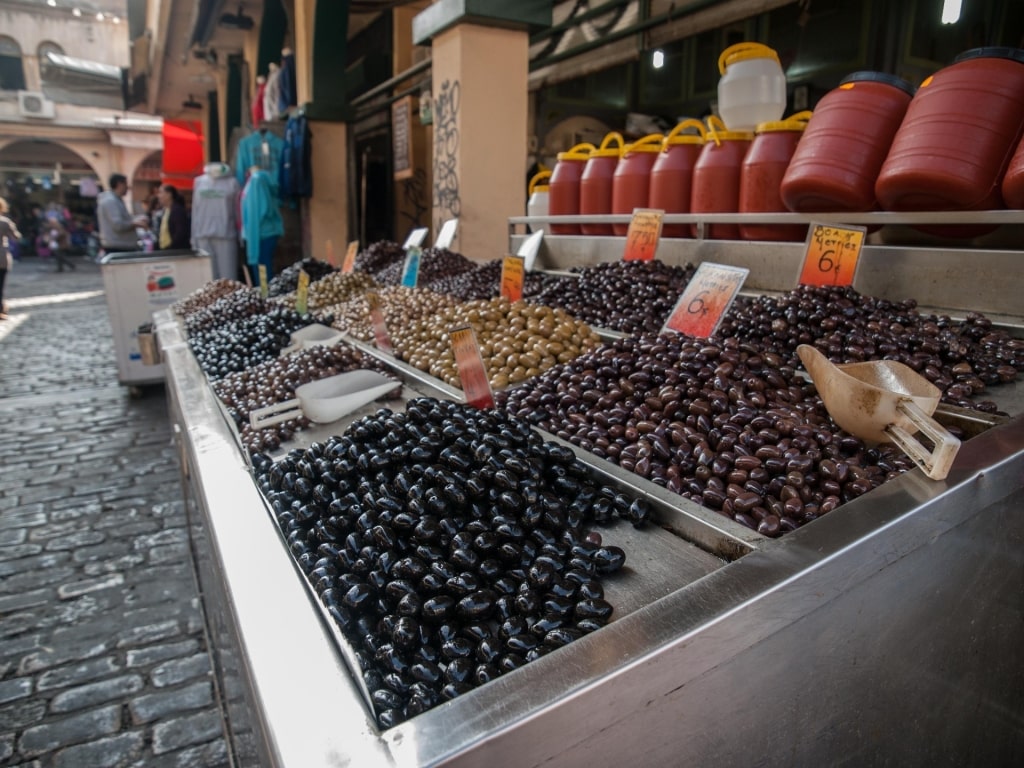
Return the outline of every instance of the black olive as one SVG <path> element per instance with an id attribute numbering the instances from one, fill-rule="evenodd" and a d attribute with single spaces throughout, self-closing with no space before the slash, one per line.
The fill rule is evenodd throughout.
<path id="1" fill-rule="evenodd" d="M 497 660 L 497 667 L 501 672 L 506 673 L 513 671 L 525 665 L 526 663 L 525 659 L 517 653 L 511 652 L 500 656 Z"/>
<path id="2" fill-rule="evenodd" d="M 614 546 L 600 547 L 593 555 L 593 561 L 598 573 L 605 574 L 613 573 L 621 568 L 625 561 L 625 553 L 621 548 Z"/>
<path id="3" fill-rule="evenodd" d="M 366 583 L 359 583 L 352 586 L 345 594 L 342 600 L 343 605 L 355 611 L 359 611 L 368 606 L 374 595 L 373 591 Z"/>
<path id="4" fill-rule="evenodd" d="M 413 664 L 409 669 L 409 673 L 415 679 L 430 684 L 438 683 L 441 679 L 442 675 L 442 670 L 435 664 L 428 662 Z"/>
<path id="5" fill-rule="evenodd" d="M 457 611 L 459 615 L 469 620 L 477 620 L 486 618 L 493 612 L 497 595 L 491 590 L 480 590 L 464 597 L 457 603 Z"/>
<path id="6" fill-rule="evenodd" d="M 543 639 L 551 630 L 566 626 L 568 621 L 567 617 L 550 614 L 546 614 L 530 625 L 529 629 L 532 634 Z"/>
<path id="7" fill-rule="evenodd" d="M 546 596 L 543 602 L 543 610 L 547 613 L 567 617 L 572 615 L 576 605 L 575 601 L 569 598 Z"/>
<path id="8" fill-rule="evenodd" d="M 468 683 L 471 679 L 475 665 L 471 659 L 467 658 L 455 658 L 448 663 L 444 671 L 444 678 L 446 683 Z"/>
<path id="9" fill-rule="evenodd" d="M 445 586 L 448 593 L 458 598 L 479 590 L 482 586 L 479 578 L 473 572 L 461 572 L 447 580 Z"/>
<path id="10" fill-rule="evenodd" d="M 550 647 L 560 647 L 581 638 L 582 634 L 579 630 L 569 627 L 560 627 L 552 630 L 545 635 L 543 642 Z"/>
<path id="11" fill-rule="evenodd" d="M 498 678 L 500 674 L 496 668 L 489 663 L 481 663 L 474 668 L 472 680 L 478 685 L 482 685 Z"/>
<path id="12" fill-rule="evenodd" d="M 516 607 L 520 615 L 527 616 L 536 614 L 542 607 L 543 602 L 540 596 L 535 592 L 529 590 L 520 592 L 516 595 L 515 602 Z"/>
<path id="13" fill-rule="evenodd" d="M 475 647 L 473 642 L 467 638 L 463 637 L 455 637 L 441 644 L 441 654 L 447 659 L 455 659 L 467 657 L 473 653 Z"/>
<path id="14" fill-rule="evenodd" d="M 423 619 L 432 622 L 439 622 L 444 620 L 454 613 L 456 603 L 455 599 L 450 596 L 441 594 L 430 598 L 423 603 L 421 611 Z"/>
<path id="15" fill-rule="evenodd" d="M 393 645 L 398 648 L 405 650 L 410 649 L 419 642 L 420 637 L 419 626 L 415 619 L 410 616 L 401 616 L 395 623 L 394 627 L 391 631 L 391 637 Z"/>
<path id="16" fill-rule="evenodd" d="M 608 618 L 613 611 L 613 607 L 606 601 L 602 599 L 582 599 L 577 603 L 574 614 L 577 619 L 599 619 L 604 620 Z"/>
<path id="17" fill-rule="evenodd" d="M 588 618 L 577 621 L 575 627 L 582 632 L 592 632 L 605 626 L 605 622 L 603 620 L 595 618 Z"/>

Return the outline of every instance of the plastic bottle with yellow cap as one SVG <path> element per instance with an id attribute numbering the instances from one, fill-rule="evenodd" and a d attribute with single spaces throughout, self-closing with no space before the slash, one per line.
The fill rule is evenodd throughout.
<path id="1" fill-rule="evenodd" d="M 791 159 L 812 114 L 809 110 L 795 114 L 784 120 L 763 123 L 757 126 L 754 138 L 742 164 L 741 170 L 739 196 L 739 213 L 775 213 L 788 211 L 781 198 L 781 183 Z M 803 241 L 806 237 L 807 225 L 753 224 L 741 224 L 739 228 L 741 237 L 746 240 Z"/>
<path id="2" fill-rule="evenodd" d="M 661 149 L 664 138 L 663 134 L 650 134 L 626 146 L 613 176 L 612 193 L 612 214 L 632 214 L 635 208 L 648 208 L 651 171 Z M 613 224 L 614 235 L 625 236 L 628 231 L 628 224 Z"/>
<path id="3" fill-rule="evenodd" d="M 689 214 L 691 195 L 693 169 L 706 141 L 706 133 L 703 123 L 696 119 L 687 119 L 677 124 L 663 140 L 661 150 L 651 170 L 648 207 L 663 210 L 668 214 Z M 691 237 L 690 225 L 664 224 L 662 231 L 663 237 Z M 684 132 L 692 129 L 695 133 Z"/>
<path id="4" fill-rule="evenodd" d="M 760 43 L 745 42 L 730 46 L 721 53 L 719 60 L 720 80 L 718 84 L 718 113 L 729 131 L 754 131 L 759 123 L 781 120 L 786 104 L 786 78 L 775 50 Z"/>
<path id="5" fill-rule="evenodd" d="M 606 215 L 612 212 L 612 185 L 613 177 L 622 153 L 623 137 L 617 132 L 612 132 L 606 135 L 599 147 L 592 151 L 584 167 L 580 185 L 580 213 L 584 215 Z M 583 235 L 609 235 L 613 233 L 611 225 L 605 224 L 585 223 L 580 226 Z"/>
<path id="6" fill-rule="evenodd" d="M 549 181 L 548 200 L 550 215 L 578 215 L 580 211 L 580 181 L 585 164 L 595 146 L 589 143 L 581 143 L 564 152 L 558 153 L 556 164 Z M 554 235 L 579 235 L 581 230 L 578 224 L 550 224 L 550 233 Z"/>
<path id="7" fill-rule="evenodd" d="M 747 151 L 754 137 L 753 132 L 726 130 L 721 120 L 715 116 L 708 117 L 708 140 L 703 147 L 694 168 L 691 198 L 691 213 L 738 213 L 741 166 Z M 704 236 L 710 239 L 739 239 L 738 224 L 715 224 L 706 226 Z M 692 228 L 695 237 L 698 233 L 695 224 Z"/>
<path id="8" fill-rule="evenodd" d="M 544 168 L 533 176 L 528 185 L 528 192 L 527 215 L 531 217 L 544 216 L 549 215 L 549 194 L 550 188 L 549 183 L 553 172 Z M 538 231 L 549 232 L 549 225 L 545 223 L 531 224 L 531 231 Z"/>

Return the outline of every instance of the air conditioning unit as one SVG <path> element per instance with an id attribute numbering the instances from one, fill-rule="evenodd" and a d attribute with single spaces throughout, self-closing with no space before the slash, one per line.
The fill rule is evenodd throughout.
<path id="1" fill-rule="evenodd" d="M 43 93 L 27 91 L 18 91 L 18 100 L 19 112 L 22 116 L 33 118 L 51 119 L 55 118 L 55 106 L 54 102 L 46 99 Z"/>

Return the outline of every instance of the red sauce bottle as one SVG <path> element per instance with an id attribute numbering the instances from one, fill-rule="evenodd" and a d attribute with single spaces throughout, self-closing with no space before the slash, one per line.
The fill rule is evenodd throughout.
<path id="1" fill-rule="evenodd" d="M 612 186 L 614 174 L 622 153 L 623 140 L 621 134 L 612 131 L 605 137 L 600 146 L 591 153 L 585 165 L 581 179 L 580 190 L 580 214 L 585 215 L 609 215 L 612 211 Z M 610 224 L 584 224 L 580 227 L 583 235 L 610 235 L 614 233 Z"/>
<path id="2" fill-rule="evenodd" d="M 549 181 L 548 198 L 548 211 L 550 215 L 580 215 L 580 181 L 584 166 L 590 153 L 594 148 L 592 144 L 582 143 L 576 145 L 569 150 L 557 154 L 557 161 Z M 578 224 L 550 224 L 551 235 L 578 235 L 581 231 Z"/>
<path id="3" fill-rule="evenodd" d="M 648 208 L 651 171 L 659 153 L 664 138 L 662 134 L 650 134 L 625 147 L 621 158 L 613 175 L 612 196 L 612 214 L 632 214 L 635 208 Z M 620 236 L 626 236 L 629 224 L 613 224 L 613 234 Z"/>
<path id="4" fill-rule="evenodd" d="M 695 119 L 687 119 L 676 125 L 663 141 L 661 151 L 658 155 L 651 170 L 648 205 L 652 208 L 663 210 L 667 214 L 684 214 L 690 212 L 690 207 L 693 169 L 706 139 L 706 134 L 703 123 Z M 662 230 L 662 237 L 690 237 L 690 225 L 664 224 Z M 697 134 L 682 133 L 689 128 L 696 130 Z"/>
<path id="5" fill-rule="evenodd" d="M 713 116 L 708 119 L 708 140 L 703 147 L 694 168 L 691 199 L 691 213 L 738 213 L 740 175 L 744 157 L 754 137 L 753 133 L 741 131 L 727 131 L 719 118 Z M 739 239 L 739 227 L 734 224 L 713 224 L 705 227 L 705 237 L 709 239 Z M 692 229 L 694 237 L 698 234 L 696 224 Z M 721 130 L 714 128 L 712 124 L 722 126 Z"/>
<path id="6" fill-rule="evenodd" d="M 761 123 L 757 126 L 753 140 L 742 164 L 739 191 L 739 213 L 787 212 L 781 197 L 781 183 L 812 113 L 804 110 L 784 120 Z M 759 224 L 740 224 L 740 236 L 746 240 L 803 241 L 806 237 L 808 225 Z"/>
<path id="7" fill-rule="evenodd" d="M 913 87 L 905 81 L 889 74 L 874 72 L 856 72 L 843 79 L 840 84 L 819 101 L 789 164 L 781 185 L 781 197 L 788 210 L 801 212 L 868 211 L 876 208 L 875 181 L 913 95 Z"/>

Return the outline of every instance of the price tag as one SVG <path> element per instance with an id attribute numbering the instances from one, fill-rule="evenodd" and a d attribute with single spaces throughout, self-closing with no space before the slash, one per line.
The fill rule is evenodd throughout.
<path id="1" fill-rule="evenodd" d="M 309 274 L 304 270 L 300 270 L 297 284 L 296 295 L 296 311 L 299 315 L 303 315 L 307 314 L 308 306 Z"/>
<path id="2" fill-rule="evenodd" d="M 408 287 L 416 287 L 418 279 L 418 274 L 421 260 L 422 252 L 420 248 L 416 246 L 408 246 L 406 258 L 404 265 L 401 285 Z"/>
<path id="3" fill-rule="evenodd" d="M 434 246 L 437 249 L 450 249 L 454 239 L 457 230 L 458 220 L 456 217 L 445 222 L 441 229 Z"/>
<path id="4" fill-rule="evenodd" d="M 524 267 L 526 272 L 532 272 L 542 241 L 544 233 L 542 229 L 530 235 L 522 244 L 516 254 L 524 258 Z"/>
<path id="5" fill-rule="evenodd" d="M 407 249 L 411 247 L 420 247 L 424 241 L 429 228 L 423 227 L 412 230 L 404 243 L 403 248 Z"/>
<path id="6" fill-rule="evenodd" d="M 700 266 L 680 298 L 662 330 L 671 330 L 698 338 L 709 338 L 715 331 L 749 273 L 749 269 L 704 262 Z"/>
<path id="7" fill-rule="evenodd" d="M 662 226 L 664 211 L 655 209 L 638 209 L 634 210 L 627 234 L 624 261 L 648 261 L 653 260 L 659 243 Z"/>
<path id="8" fill-rule="evenodd" d="M 518 301 L 522 298 L 524 278 L 524 258 L 516 255 L 506 255 L 503 260 L 500 288 L 500 295 L 512 302 Z"/>
<path id="9" fill-rule="evenodd" d="M 840 226 L 812 222 L 809 227 L 803 266 L 799 279 L 799 284 L 813 286 L 848 286 L 852 285 L 866 233 L 866 227 Z"/>
<path id="10" fill-rule="evenodd" d="M 358 251 L 359 241 L 357 240 L 349 242 L 341 270 L 343 274 L 351 273 L 354 269 L 354 264 Z"/>
<path id="11" fill-rule="evenodd" d="M 366 295 L 370 310 L 371 322 L 373 328 L 376 345 L 379 350 L 388 354 L 394 354 L 393 347 L 390 340 L 382 310 L 379 295 L 375 293 L 367 293 Z"/>
<path id="12" fill-rule="evenodd" d="M 467 403 L 478 408 L 494 408 L 494 401 L 488 378 L 474 332 L 470 325 L 450 331 L 453 352 Z"/>
<path id="13" fill-rule="evenodd" d="M 336 261 L 336 255 L 334 251 L 332 240 L 328 239 L 325 243 L 325 256 L 327 263 L 333 266 L 337 266 Z"/>
<path id="14" fill-rule="evenodd" d="M 267 269 L 266 265 L 260 264 L 258 267 L 258 273 L 260 288 L 260 296 L 265 299 L 269 297 L 269 288 L 267 274 Z"/>

